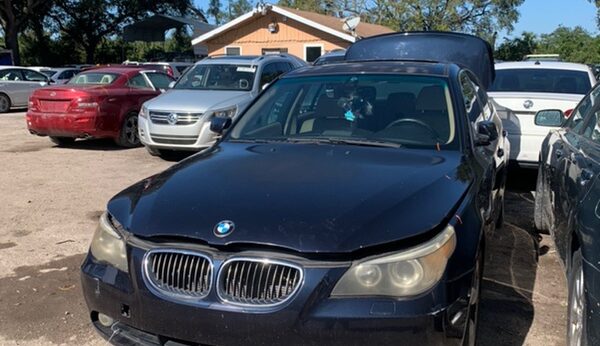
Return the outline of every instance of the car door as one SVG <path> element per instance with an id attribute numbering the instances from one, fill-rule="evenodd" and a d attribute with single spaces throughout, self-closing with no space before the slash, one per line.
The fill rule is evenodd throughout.
<path id="1" fill-rule="evenodd" d="M 12 68 L 10 69 L 4 69 L 0 70 L 0 91 L 8 95 L 13 107 L 22 107 L 27 106 L 30 89 L 29 85 L 24 81 L 24 77 L 21 69 Z"/>
<path id="2" fill-rule="evenodd" d="M 587 170 L 590 163 L 582 150 L 582 133 L 589 123 L 594 112 L 600 102 L 599 93 L 600 89 L 596 88 L 594 92 L 587 95 L 575 109 L 565 127 L 556 133 L 557 138 L 552 145 L 552 149 L 548 158 L 551 166 L 550 175 L 550 181 L 551 199 L 553 203 L 554 229 L 556 239 L 569 239 L 568 235 L 572 227 L 575 207 L 585 185 L 580 185 L 581 174 L 587 174 Z M 560 244 L 564 251 L 565 244 Z"/>
<path id="3" fill-rule="evenodd" d="M 27 94 L 25 100 L 25 104 L 27 104 L 29 97 L 35 90 L 48 85 L 49 79 L 47 76 L 42 73 L 32 70 L 26 69 L 22 69 L 22 73 L 24 77 L 24 82 L 22 83 L 26 86 Z"/>
<path id="4" fill-rule="evenodd" d="M 128 83 L 130 100 L 134 108 L 139 109 L 144 102 L 150 99 L 155 97 L 160 94 L 159 90 L 155 89 L 150 80 L 145 74 L 140 72 L 133 76 L 129 78 Z"/>
<path id="5" fill-rule="evenodd" d="M 159 91 L 162 93 L 169 89 L 169 85 L 176 79 L 164 73 L 156 72 L 145 72 L 144 74 L 148 79 L 154 89 Z"/>

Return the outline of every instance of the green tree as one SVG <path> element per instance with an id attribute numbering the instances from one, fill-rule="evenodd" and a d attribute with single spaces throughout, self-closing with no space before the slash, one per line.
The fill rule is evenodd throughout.
<path id="1" fill-rule="evenodd" d="M 581 27 L 569 28 L 560 26 L 553 33 L 542 35 L 540 39 L 539 48 L 536 52 L 540 53 L 559 54 L 563 60 L 578 63 L 596 63 L 600 62 L 600 38 L 591 36 L 586 30 Z"/>
<path id="2" fill-rule="evenodd" d="M 221 4 L 220 0 L 210 0 L 209 2 L 209 6 L 207 12 L 208 15 L 213 17 L 214 21 L 216 25 L 220 25 L 221 21 L 223 18 L 223 14 L 221 10 Z"/>
<path id="3" fill-rule="evenodd" d="M 538 39 L 534 33 L 530 32 L 523 32 L 520 37 L 517 37 L 513 39 L 509 39 L 505 38 L 503 43 L 499 45 L 494 55 L 498 60 L 513 61 L 521 61 L 525 55 L 532 54 L 536 52 L 538 45 Z"/>
<path id="4" fill-rule="evenodd" d="M 316 0 L 279 0 L 278 5 L 301 10 L 319 13 L 323 14 L 334 15 L 339 11 L 341 7 L 339 1 L 333 0 L 326 0 L 322 1 Z"/>
<path id="5" fill-rule="evenodd" d="M 234 0 L 229 2 L 228 7 L 228 20 L 232 20 L 246 13 L 252 11 L 253 7 L 252 3 L 248 0 Z"/>
<path id="6" fill-rule="evenodd" d="M 20 34 L 29 23 L 29 21 L 33 15 L 35 15 L 44 7 L 52 4 L 52 0 L 2 0 L 0 3 L 0 24 L 4 32 L 5 46 L 13 51 L 13 58 L 16 65 L 20 64 L 20 56 L 18 35 Z"/>
<path id="7" fill-rule="evenodd" d="M 191 5 L 190 0 L 168 0 L 159 2 L 152 0 L 56 0 L 56 4 L 49 14 L 65 37 L 79 43 L 85 51 L 87 63 L 95 63 L 96 48 L 107 38 L 120 34 L 124 26 L 142 18 L 146 16 L 151 12 L 156 13 L 182 13 L 187 11 Z"/>

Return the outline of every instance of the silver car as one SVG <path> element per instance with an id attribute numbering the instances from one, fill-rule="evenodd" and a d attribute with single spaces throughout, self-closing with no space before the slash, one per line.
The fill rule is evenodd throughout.
<path id="1" fill-rule="evenodd" d="M 166 150 L 190 150 L 197 151 L 211 146 L 217 137 L 210 129 L 210 121 L 214 116 L 235 118 L 259 93 L 266 85 L 282 74 L 301 66 L 303 63 L 287 55 L 266 55 L 264 56 L 226 56 L 207 58 L 197 63 L 187 71 L 169 91 L 145 103 L 140 111 L 138 127 L 140 140 L 152 155 L 164 155 Z"/>
<path id="2" fill-rule="evenodd" d="M 0 66 L 0 113 L 4 113 L 8 111 L 12 108 L 26 108 L 28 105 L 29 98 L 33 91 L 51 83 L 51 80 L 45 75 L 32 69 L 14 66 Z"/>
<path id="3" fill-rule="evenodd" d="M 81 70 L 72 68 L 49 68 L 51 69 L 46 69 L 39 71 L 41 72 L 49 77 L 54 83 L 59 84 L 64 84 L 68 82 L 71 78 L 81 72 Z"/>

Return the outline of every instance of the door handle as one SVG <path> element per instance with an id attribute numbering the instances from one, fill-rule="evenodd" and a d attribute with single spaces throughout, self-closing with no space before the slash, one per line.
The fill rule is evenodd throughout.
<path id="1" fill-rule="evenodd" d="M 594 174 L 590 169 L 585 168 L 581 170 L 580 181 L 580 185 L 585 185 L 593 178 Z"/>
<path id="2" fill-rule="evenodd" d="M 555 155 L 557 158 L 561 158 L 563 155 L 564 154 L 562 149 L 556 149 L 555 151 Z"/>

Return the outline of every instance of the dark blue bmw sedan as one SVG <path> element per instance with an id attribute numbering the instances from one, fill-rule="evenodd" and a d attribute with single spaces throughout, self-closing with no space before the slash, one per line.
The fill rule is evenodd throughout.
<path id="1" fill-rule="evenodd" d="M 486 231 L 502 224 L 506 164 L 509 148 L 500 121 L 484 90 L 494 78 L 493 59 L 488 43 L 471 36 L 447 33 L 413 33 L 388 35 L 361 40 L 350 47 L 343 62 L 293 71 L 270 85 L 238 119 L 212 118 L 211 129 L 224 135 L 214 146 L 126 189 L 109 202 L 82 267 L 83 289 L 94 327 L 114 344 L 174 345 L 237 345 L 412 344 L 417 345 L 474 344 Z"/>

